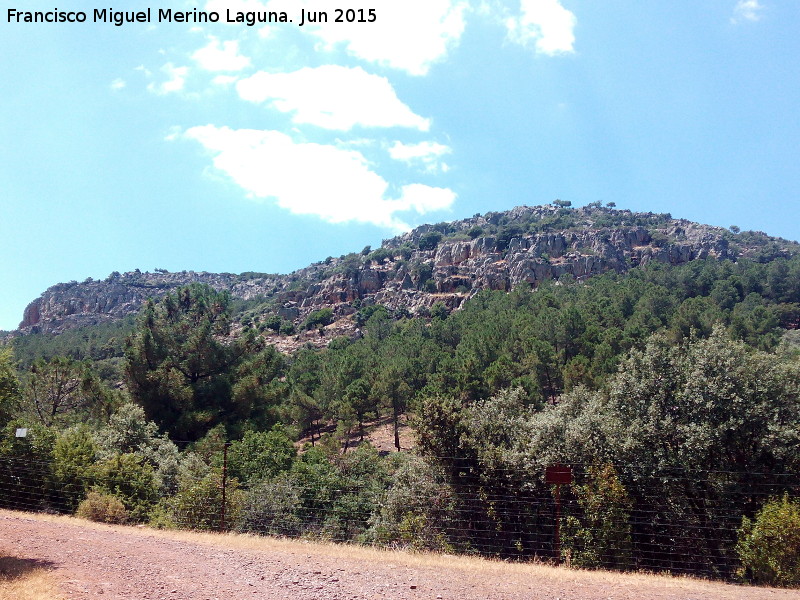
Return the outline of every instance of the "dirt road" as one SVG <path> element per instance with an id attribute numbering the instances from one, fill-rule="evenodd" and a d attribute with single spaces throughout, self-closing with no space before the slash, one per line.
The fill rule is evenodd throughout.
<path id="1" fill-rule="evenodd" d="M 624 599 L 683 600 L 748 600 L 800 598 L 799 591 L 741 587 L 688 579 L 578 571 L 531 565 L 515 565 L 454 557 L 407 554 L 358 548 L 236 536 L 159 532 L 140 528 L 99 525 L 62 517 L 47 517 L 0 511 L 0 555 L 17 557 L 48 568 L 58 580 L 65 599 L 103 598 L 109 600 L 376 600 L 381 599 L 402 600 L 443 599 L 452 600 L 504 599 L 511 600 L 620 600 Z"/>

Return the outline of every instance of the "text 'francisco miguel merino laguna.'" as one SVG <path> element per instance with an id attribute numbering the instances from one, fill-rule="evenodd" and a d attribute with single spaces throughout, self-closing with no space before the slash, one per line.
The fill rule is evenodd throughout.
<path id="1" fill-rule="evenodd" d="M 88 22 L 107 23 L 119 26 L 129 23 L 225 23 L 244 24 L 248 26 L 270 23 L 297 23 L 300 27 L 307 24 L 330 23 L 372 23 L 377 20 L 376 9 L 343 9 L 339 8 L 322 11 L 301 10 L 297 18 L 290 18 L 286 11 L 233 11 L 228 8 L 223 15 L 216 11 L 202 11 L 195 9 L 188 11 L 177 11 L 170 9 L 148 9 L 140 11 L 116 11 L 112 9 L 95 9 L 90 12 L 82 11 L 64 11 L 57 9 L 50 11 L 28 11 L 11 8 L 7 10 L 7 22 L 12 23 L 83 23 Z"/>

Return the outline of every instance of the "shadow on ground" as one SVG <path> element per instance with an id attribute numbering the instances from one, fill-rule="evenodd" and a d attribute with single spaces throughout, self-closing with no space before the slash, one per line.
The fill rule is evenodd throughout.
<path id="1" fill-rule="evenodd" d="M 53 562 L 45 560 L 21 558 L 0 554 L 0 580 L 12 581 L 25 576 L 30 573 L 41 569 L 50 570 L 56 566 Z"/>

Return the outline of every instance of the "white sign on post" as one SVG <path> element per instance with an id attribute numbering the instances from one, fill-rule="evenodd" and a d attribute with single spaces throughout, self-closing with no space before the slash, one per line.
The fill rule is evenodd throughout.
<path id="1" fill-rule="evenodd" d="M 17 429 L 16 430 L 16 437 L 19 438 L 25 438 L 27 435 L 27 428 L 19 428 Z"/>

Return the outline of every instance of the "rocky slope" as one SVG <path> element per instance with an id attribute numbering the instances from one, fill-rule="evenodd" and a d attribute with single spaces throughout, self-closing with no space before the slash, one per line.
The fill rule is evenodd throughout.
<path id="1" fill-rule="evenodd" d="M 800 252 L 798 244 L 756 232 L 734 233 L 726 229 L 675 219 L 671 215 L 622 211 L 597 204 L 578 209 L 556 206 L 520 207 L 505 212 L 491 213 L 449 223 L 426 225 L 384 242 L 380 249 L 325 260 L 287 275 L 186 272 L 144 272 L 114 273 L 104 280 L 63 283 L 52 286 L 26 308 L 18 333 L 44 332 L 57 333 L 68 328 L 101 323 L 136 312 L 147 298 L 157 298 L 178 287 L 193 282 L 205 283 L 219 290 L 229 290 L 233 297 L 251 301 L 260 315 L 275 314 L 298 325 L 311 311 L 330 306 L 338 319 L 353 313 L 359 305 L 378 303 L 414 314 L 422 314 L 438 301 L 453 310 L 480 289 L 509 290 L 522 283 L 535 286 L 541 281 L 571 276 L 579 280 L 608 271 L 620 272 L 655 261 L 675 265 L 706 258 L 736 260 L 744 256 L 763 261 Z"/>

